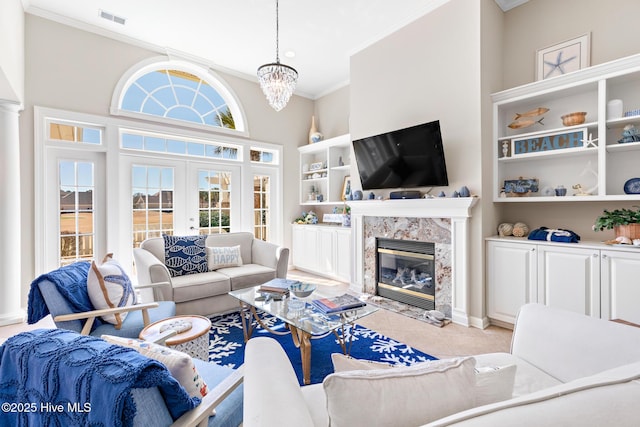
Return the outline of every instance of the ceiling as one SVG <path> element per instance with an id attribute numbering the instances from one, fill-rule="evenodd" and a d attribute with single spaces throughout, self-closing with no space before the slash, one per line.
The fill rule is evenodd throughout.
<path id="1" fill-rule="evenodd" d="M 212 68 L 257 81 L 256 70 L 263 63 L 276 62 L 275 0 L 59 0 L 22 0 L 27 12 L 111 37 L 154 49 L 172 56 L 182 56 L 208 65 Z M 353 54 L 442 5 L 450 0 L 403 0 L 399 1 L 379 0 L 279 0 L 280 28 L 280 61 L 299 70 L 299 78 L 296 94 L 315 99 L 349 83 L 349 58 Z M 504 11 L 527 0 L 495 0 Z M 125 19 L 125 25 L 101 17 L 101 11 Z M 288 52 L 295 52 L 295 57 L 289 57 Z"/>

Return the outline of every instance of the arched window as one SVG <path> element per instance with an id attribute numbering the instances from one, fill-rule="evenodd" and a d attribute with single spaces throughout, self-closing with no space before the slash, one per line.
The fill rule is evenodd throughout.
<path id="1" fill-rule="evenodd" d="M 126 115 L 153 120 L 189 122 L 201 126 L 232 130 L 246 135 L 245 119 L 241 108 L 230 88 L 210 71 L 187 62 L 154 58 L 138 64 L 125 73 L 117 85 L 112 101 L 111 114 Z"/>

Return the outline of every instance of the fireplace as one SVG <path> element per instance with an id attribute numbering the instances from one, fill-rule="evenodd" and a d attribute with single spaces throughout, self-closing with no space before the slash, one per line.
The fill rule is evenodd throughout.
<path id="1" fill-rule="evenodd" d="M 455 323 L 466 326 L 470 326 L 469 307 L 470 244 L 469 229 L 472 207 L 480 200 L 475 197 L 437 198 L 394 200 L 365 200 L 348 202 L 351 207 L 352 240 L 355 269 L 352 274 L 352 289 L 356 292 L 362 292 L 375 297 L 377 292 L 376 238 L 396 239 L 408 241 L 433 242 L 435 246 L 435 309 L 442 312 Z M 474 323 L 479 327 L 485 327 L 482 319 L 474 319 Z"/>
<path id="2" fill-rule="evenodd" d="M 388 298 L 432 311 L 435 307 L 435 244 L 431 242 L 381 238 L 376 238 L 376 294 Z"/>

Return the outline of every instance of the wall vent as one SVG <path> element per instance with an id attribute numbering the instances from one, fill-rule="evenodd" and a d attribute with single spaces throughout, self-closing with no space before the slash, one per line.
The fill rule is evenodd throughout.
<path id="1" fill-rule="evenodd" d="M 107 20 L 123 25 L 125 25 L 126 21 L 126 18 L 121 17 L 105 11 L 104 10 L 100 10 L 100 17 Z"/>

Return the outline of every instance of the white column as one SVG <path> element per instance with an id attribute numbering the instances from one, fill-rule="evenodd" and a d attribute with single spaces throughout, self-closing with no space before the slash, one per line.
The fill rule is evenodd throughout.
<path id="1" fill-rule="evenodd" d="M 0 325 L 23 322 L 25 313 L 21 310 L 21 199 L 20 175 L 19 105 L 0 100 L 0 234 L 3 242 L 0 246 Z"/>

